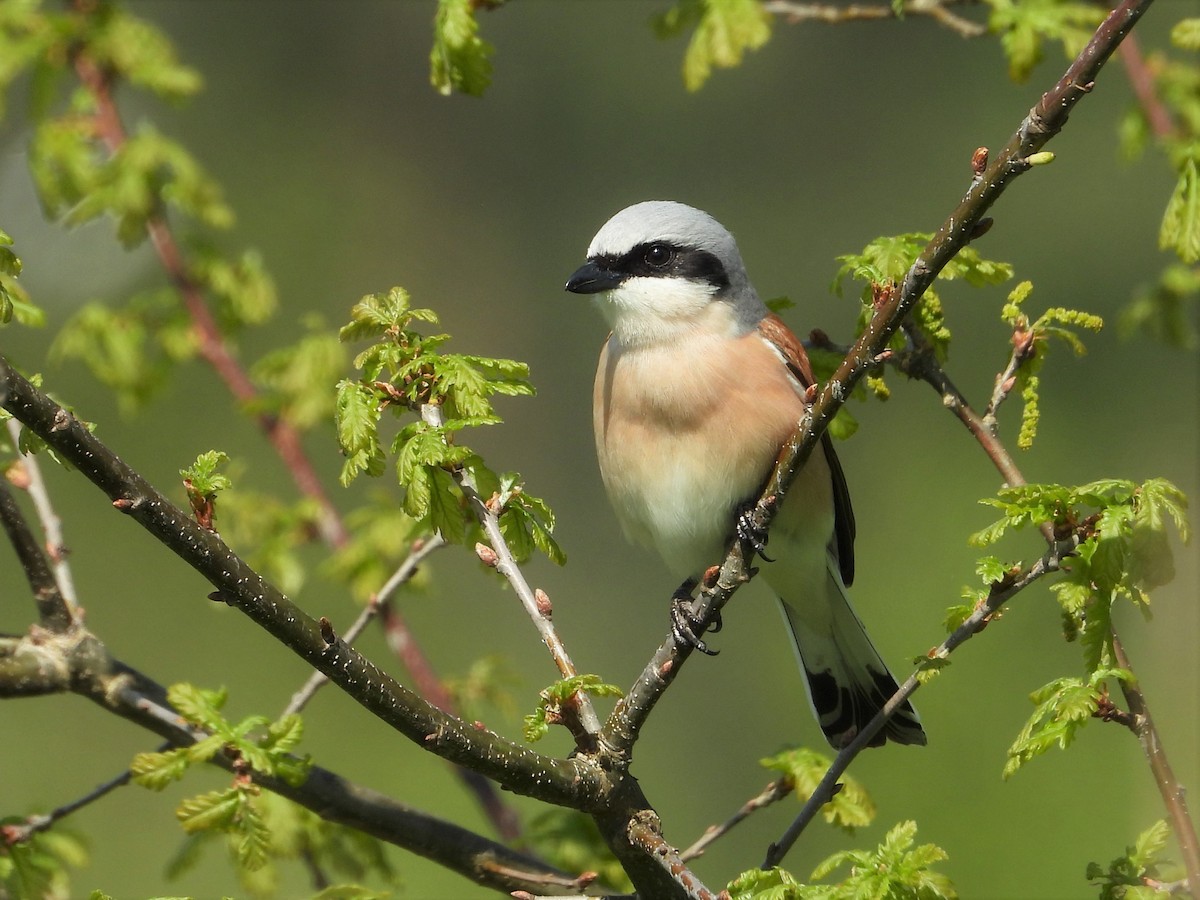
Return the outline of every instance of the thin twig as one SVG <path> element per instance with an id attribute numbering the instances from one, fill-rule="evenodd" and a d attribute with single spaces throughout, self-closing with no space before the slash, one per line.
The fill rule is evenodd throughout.
<path id="1" fill-rule="evenodd" d="M 64 600 L 74 615 L 78 601 L 71 568 L 67 559 L 68 550 L 65 543 L 61 520 L 53 506 L 38 462 L 34 454 L 19 454 L 21 425 L 16 420 L 10 419 L 6 423 L 13 446 L 17 451 L 28 482 L 25 488 L 31 499 L 44 533 L 46 546 L 55 580 Z"/>
<path id="2" fill-rule="evenodd" d="M 518 792 L 529 793 L 552 803 L 587 809 L 596 805 L 609 780 L 589 759 L 558 760 L 444 713 L 379 669 L 354 648 L 346 645 L 255 571 L 210 530 L 202 527 L 124 462 L 72 415 L 27 381 L 0 356 L 0 405 L 19 419 L 113 500 L 114 508 L 127 515 L 214 585 L 214 597 L 235 607 L 304 660 L 329 675 L 353 700 L 420 746 L 446 759 L 467 765 Z"/>
<path id="3" fill-rule="evenodd" d="M 543 599 L 540 603 L 538 595 L 525 578 L 500 528 L 499 513 L 493 498 L 485 499 L 480 496 L 475 481 L 469 471 L 460 468 L 453 475 L 481 526 L 490 545 L 490 554 L 484 554 L 484 560 L 508 581 L 547 648 L 562 678 L 571 678 L 578 673 L 551 619 Z M 575 694 L 575 704 L 578 715 L 578 728 L 572 727 L 571 717 L 567 717 L 565 724 L 571 727 L 578 746 L 584 750 L 594 749 L 594 737 L 600 730 L 600 723 L 587 692 L 580 691 Z M 422 404 L 420 411 L 422 417 L 431 427 L 440 428 L 445 423 L 440 405 Z"/>
<path id="4" fill-rule="evenodd" d="M 1200 898 L 1200 842 L 1188 809 L 1185 789 L 1175 776 L 1162 744 L 1143 693 L 1137 683 L 1119 678 L 1119 683 L 1127 705 L 1136 722 L 1135 732 L 1146 756 L 1155 782 L 1170 817 L 1188 875 L 1188 890 L 1193 898 Z M 1115 661 L 1119 667 L 1133 672 L 1125 649 L 1117 634 L 1113 630 L 1112 639 Z"/>
<path id="5" fill-rule="evenodd" d="M 680 853 L 681 860 L 688 861 L 702 855 L 712 843 L 719 839 L 757 810 L 762 809 L 790 795 L 796 787 L 790 778 L 781 778 L 772 782 L 759 794 L 745 803 L 737 812 L 722 824 L 710 826 L 701 837 L 688 848 Z"/>
<path id="6" fill-rule="evenodd" d="M 892 19 L 901 19 L 909 15 L 929 17 L 965 38 L 976 38 L 988 33 L 985 25 L 961 17 L 949 11 L 947 4 L 941 0 L 910 0 L 898 10 L 889 4 L 839 6 L 820 3 L 801 2 L 797 0 L 767 0 L 762 5 L 767 12 L 781 17 L 792 23 L 804 21 L 816 21 L 829 24 L 838 24 L 847 22 Z"/>
<path id="7" fill-rule="evenodd" d="M 649 858 L 655 860 L 683 891 L 688 900 L 718 900 L 717 895 L 704 885 L 685 864 L 678 851 L 663 839 L 660 824 L 657 817 L 651 813 L 638 816 L 628 826 L 628 836 L 631 844 L 640 849 Z"/>
<path id="8" fill-rule="evenodd" d="M 885 724 L 890 717 L 920 686 L 919 672 L 908 677 L 878 713 L 856 736 L 852 742 L 840 751 L 799 814 L 778 841 L 770 846 L 762 868 L 777 866 L 821 808 L 836 795 L 838 780 L 851 763 Z M 927 655 L 934 662 L 947 659 L 954 650 L 985 628 L 993 615 L 1015 595 L 1046 575 L 1058 571 L 1063 562 L 1088 535 L 1088 527 L 1082 527 L 1070 536 L 1056 544 L 1034 564 L 1018 574 L 993 584 L 988 595 L 961 625 Z"/>
<path id="9" fill-rule="evenodd" d="M 120 787 L 127 785 L 132 780 L 132 772 L 127 769 L 119 775 L 105 782 L 86 794 L 45 814 L 30 815 L 24 823 L 5 826 L 0 830 L 0 835 L 9 846 L 27 841 L 35 834 L 45 831 L 66 817 L 100 799 Z M 159 746 L 158 753 L 170 747 L 170 743 Z"/>
<path id="10" fill-rule="evenodd" d="M 1169 138 L 1176 133 L 1176 128 L 1170 112 L 1160 99 L 1154 83 L 1154 76 L 1135 36 L 1131 36 L 1121 44 L 1119 52 L 1132 88 L 1153 133 L 1159 139 Z"/>
<path id="11" fill-rule="evenodd" d="M 919 256 L 891 297 L 882 303 L 846 357 L 806 411 L 794 434 L 787 440 L 764 491 L 749 514 L 756 528 L 766 531 L 799 472 L 840 407 L 867 372 L 880 361 L 890 339 L 943 268 L 969 243 L 988 210 L 1017 177 L 1033 168 L 1029 158 L 1061 130 L 1074 106 L 1089 93 L 1100 68 L 1154 0 L 1126 0 L 1111 12 L 1057 83 L 1041 97 L 1006 145 L 973 180 L 966 194 Z M 626 756 L 653 708 L 690 654 L 689 646 L 677 647 L 670 637 L 661 645 L 606 723 L 600 739 L 616 758 Z M 704 585 L 692 609 L 701 632 L 710 625 L 735 591 L 752 576 L 750 549 L 735 541 L 712 582 Z"/>
<path id="12" fill-rule="evenodd" d="M 56 634 L 62 634 L 68 631 L 75 622 L 75 611 L 65 600 L 44 553 L 28 525 L 15 499 L 4 482 L 0 479 L 0 524 L 13 546 L 31 589 L 37 606 L 42 627 Z"/>
<path id="13" fill-rule="evenodd" d="M 387 603 L 397 591 L 412 578 L 421 562 L 438 549 L 445 546 L 446 541 L 436 533 L 432 537 L 415 542 L 407 557 L 377 593 L 373 595 L 350 627 L 339 636 L 346 644 L 353 644 L 372 619 L 377 615 L 381 603 Z M 324 673 L 315 670 L 303 687 L 294 694 L 281 716 L 299 713 L 315 695 L 317 691 L 330 680 Z"/>
<path id="14" fill-rule="evenodd" d="M 147 233 L 160 262 L 175 287 L 192 322 L 201 358 L 216 372 L 241 409 L 255 409 L 260 394 L 244 368 L 233 355 L 206 302 L 203 289 L 189 271 L 184 255 L 165 216 L 160 211 L 147 217 Z M 329 498 L 320 479 L 306 453 L 299 433 L 286 419 L 263 410 L 253 417 L 276 451 L 301 493 L 315 501 L 320 511 L 317 528 L 323 540 L 335 550 L 346 547 L 351 537 L 337 508 Z M 76 74 L 95 101 L 95 122 L 98 136 L 111 153 L 117 153 L 127 142 L 127 134 L 114 101 L 110 75 L 85 53 L 77 53 L 73 61 Z M 405 654 L 402 658 L 420 693 L 441 708 L 448 695 L 404 617 L 389 605 L 385 613 L 388 636 L 402 635 Z M 489 800 L 485 807 L 502 834 L 510 829 L 516 813 L 503 810 L 503 803 L 488 784 Z M 75 0 L 77 9 L 85 13 L 91 11 L 85 0 Z M 478 795 L 478 784 L 471 788 Z"/>

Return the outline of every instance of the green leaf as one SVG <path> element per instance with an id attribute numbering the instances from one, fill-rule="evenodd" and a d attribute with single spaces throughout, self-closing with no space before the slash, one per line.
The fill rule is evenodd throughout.
<path id="1" fill-rule="evenodd" d="M 726 889 L 729 893 L 731 900 L 796 900 L 808 896 L 816 896 L 810 892 L 806 894 L 803 889 L 804 885 L 790 873 L 778 867 L 768 869 L 754 869 L 741 873 L 727 885 Z"/>
<path id="2" fill-rule="evenodd" d="M 208 730 L 215 731 L 228 728 L 228 724 L 220 712 L 228 698 L 228 692 L 223 688 L 214 691 L 202 689 L 187 683 L 179 683 L 169 686 L 167 694 L 171 706 L 190 722 Z"/>
<path id="3" fill-rule="evenodd" d="M 704 10 L 685 56 L 684 65 L 684 81 L 688 90 L 695 91 L 702 87 L 709 76 L 713 67 L 732 68 L 740 65 L 745 52 L 759 49 L 769 40 L 771 19 L 762 5 L 755 0 L 704 0 Z"/>
<path id="4" fill-rule="evenodd" d="M 217 471 L 219 467 L 229 462 L 229 456 L 224 452 L 212 450 L 199 455 L 192 465 L 180 470 L 181 477 L 190 484 L 189 490 L 204 496 L 211 496 L 231 487 L 231 479 Z"/>
<path id="5" fill-rule="evenodd" d="M 1086 869 L 1086 878 L 1100 887 L 1099 897 L 1103 900 L 1150 900 L 1172 896 L 1173 892 L 1166 888 L 1157 889 L 1152 885 L 1165 880 L 1159 870 L 1168 864 L 1161 856 L 1171 834 L 1166 822 L 1160 820 L 1138 836 L 1134 845 L 1125 848 L 1124 854 L 1110 862 L 1107 868 L 1091 862 Z"/>
<path id="6" fill-rule="evenodd" d="M 842 851 L 827 858 L 814 869 L 813 878 L 824 878 L 840 867 L 849 866 L 850 872 L 834 891 L 824 896 L 843 898 L 917 898 L 928 900 L 956 898 L 957 894 L 948 877 L 930 869 L 933 865 L 949 858 L 944 850 L 933 843 L 913 847 L 917 827 L 914 821 L 905 821 L 893 827 L 874 851 Z"/>
<path id="7" fill-rule="evenodd" d="M 225 830 L 231 825 L 242 803 L 241 792 L 233 787 L 187 798 L 175 812 L 185 831 L 189 834 L 207 830 Z"/>
<path id="8" fill-rule="evenodd" d="M 1174 251 L 1184 263 L 1192 264 L 1200 260 L 1200 172 L 1195 158 L 1189 158 L 1184 165 L 1163 217 L 1159 235 L 1159 247 L 1164 250 L 1169 249 Z"/>
<path id="9" fill-rule="evenodd" d="M 191 762 L 185 749 L 179 748 L 161 752 L 147 752 L 136 754 L 130 767 L 135 783 L 159 792 L 175 781 L 180 780 L 190 766 Z"/>
<path id="10" fill-rule="evenodd" d="M 1043 41 L 1060 42 L 1067 57 L 1074 57 L 1086 44 L 1096 26 L 1103 20 L 1104 12 L 1088 4 L 1064 0 L 986 0 L 992 10 L 989 19 L 990 30 L 1001 35 L 1001 42 L 1009 62 L 1009 75 L 1015 81 L 1023 83 L 1043 56 Z"/>
<path id="11" fill-rule="evenodd" d="M 335 336 L 318 330 L 319 323 L 310 319 L 307 323 L 312 332 L 293 345 L 276 350 L 259 359 L 251 369 L 251 376 L 266 391 L 257 408 L 275 412 L 297 427 L 308 428 L 331 419 L 334 414 L 336 386 L 347 362 L 345 349 Z"/>
<path id="12" fill-rule="evenodd" d="M 373 386 L 357 381 L 343 380 L 338 383 L 335 401 L 335 418 L 338 442 L 346 459 L 339 478 L 344 487 L 363 471 L 375 478 L 384 472 L 385 459 L 378 435 L 380 413 L 381 393 Z"/>
<path id="13" fill-rule="evenodd" d="M 571 702 L 576 694 L 580 692 L 599 697 L 621 697 L 624 693 L 615 685 L 602 682 L 598 675 L 590 674 L 583 674 L 560 680 L 539 692 L 539 704 L 535 712 L 525 717 L 524 724 L 525 739 L 532 743 L 547 735 L 549 726 L 560 720 L 563 706 Z"/>
<path id="14" fill-rule="evenodd" d="M 439 0 L 434 22 L 434 40 L 431 55 L 431 83 L 438 92 L 448 96 L 455 90 L 473 96 L 481 96 L 490 84 L 492 71 L 491 56 L 493 48 L 478 36 L 478 24 L 475 14 L 477 4 L 469 0 Z"/>
<path id="15" fill-rule="evenodd" d="M 807 748 L 791 748 L 758 762 L 761 766 L 784 774 L 792 784 L 797 798 L 802 803 L 807 802 L 817 788 L 831 764 L 831 759 Z M 844 776 L 840 783 L 841 789 L 822 809 L 821 813 L 826 822 L 852 835 L 856 828 L 868 826 L 874 819 L 876 812 L 874 804 L 861 783 L 851 776 Z"/>
<path id="16" fill-rule="evenodd" d="M 1087 681 L 1074 677 L 1059 678 L 1033 692 L 1029 697 L 1036 705 L 1036 709 L 1008 751 L 1008 759 L 1003 770 L 1003 776 L 1006 780 L 1032 759 L 1056 747 L 1064 749 L 1073 742 L 1079 731 L 1093 716 L 1106 692 L 1105 681 L 1114 678 L 1124 680 L 1132 677 L 1126 670 L 1107 668 L 1094 671 Z"/>
<path id="17" fill-rule="evenodd" d="M 1189 18 L 1178 21 L 1172 28 L 1170 38 L 1172 44 L 1181 49 L 1191 51 L 1200 51 L 1200 18 Z"/>
<path id="18" fill-rule="evenodd" d="M 1121 312 L 1118 322 L 1119 335 L 1126 338 L 1138 332 L 1176 348 L 1194 350 L 1200 343 L 1194 323 L 1194 312 L 1200 299 L 1200 269 L 1176 263 L 1166 268 L 1153 286 L 1140 288 L 1132 300 Z"/>

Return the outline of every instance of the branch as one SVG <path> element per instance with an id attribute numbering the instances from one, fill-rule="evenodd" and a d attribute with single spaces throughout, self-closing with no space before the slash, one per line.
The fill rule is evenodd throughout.
<path id="1" fill-rule="evenodd" d="M 414 576 L 420 563 L 433 552 L 447 544 L 439 534 L 429 538 L 415 542 L 406 558 L 379 591 L 371 597 L 352 625 L 343 633 L 342 640 L 348 644 L 353 644 L 372 619 L 376 617 L 382 604 L 388 603 L 394 594 Z M 329 682 L 329 677 L 319 671 L 314 671 L 302 688 L 294 694 L 281 716 L 298 713 L 309 703 L 319 689 Z M 447 709 L 441 704 L 434 704 L 440 708 Z"/>
<path id="2" fill-rule="evenodd" d="M 1134 718 L 1134 730 L 1145 754 L 1153 776 L 1171 820 L 1180 848 L 1187 874 L 1188 890 L 1192 897 L 1200 899 L 1200 843 L 1187 806 L 1185 789 L 1175 776 L 1160 740 L 1143 693 L 1136 682 L 1118 679 L 1127 705 Z M 1121 668 L 1133 671 L 1122 643 L 1114 631 L 1112 635 L 1113 650 L 1116 663 Z"/>
<path id="3" fill-rule="evenodd" d="M 680 854 L 681 860 L 688 861 L 702 855 L 712 843 L 719 839 L 757 810 L 764 808 L 788 796 L 795 788 L 788 778 L 780 778 L 770 783 L 760 794 L 746 802 L 733 816 L 720 825 L 710 826 L 700 838 Z"/>
<path id="4" fill-rule="evenodd" d="M 166 216 L 160 210 L 147 218 L 147 233 L 162 266 L 181 299 L 192 323 L 201 356 L 216 372 L 241 409 L 255 409 L 260 393 L 230 349 L 206 302 L 202 286 L 193 278 Z M 318 530 L 324 542 L 337 550 L 346 546 L 351 538 L 335 505 L 330 500 L 304 449 L 300 434 L 286 419 L 264 411 L 253 416 L 291 475 L 301 494 L 315 501 L 319 509 Z M 97 136 L 114 155 L 127 143 L 127 135 L 114 100 L 112 77 L 85 52 L 77 52 L 72 61 L 77 76 L 94 101 Z M 447 692 L 401 614 L 388 605 L 383 612 L 390 644 L 392 637 L 401 636 L 405 652 L 402 657 L 421 695 L 448 712 L 453 710 Z M 512 831 L 515 813 L 507 809 L 491 786 L 464 776 L 472 792 L 479 796 L 484 807 L 503 835 Z M 75 9 L 84 15 L 96 13 L 88 0 L 74 0 Z"/>
<path id="5" fill-rule="evenodd" d="M 832 799 L 839 789 L 838 780 L 856 757 L 886 723 L 894 711 L 916 691 L 921 683 L 920 672 L 908 677 L 882 709 L 837 756 L 800 813 L 778 841 L 770 846 L 761 868 L 767 869 L 779 865 L 807 825 L 815 818 L 821 807 Z M 992 585 L 988 595 L 965 621 L 940 644 L 928 653 L 929 660 L 937 662 L 947 659 L 956 648 L 984 629 L 992 616 L 1015 595 L 1042 577 L 1060 569 L 1064 559 L 1069 557 L 1090 532 L 1090 525 L 1078 529 L 1068 538 L 1055 544 L 1043 557 L 1023 572 Z"/>
<path id="6" fill-rule="evenodd" d="M 32 500 L 45 536 L 46 547 L 56 582 L 68 607 L 73 609 L 78 602 L 71 569 L 66 557 L 67 552 L 61 522 L 50 500 L 38 461 L 34 454 L 21 454 L 20 449 L 20 439 L 21 425 L 11 418 L 6 424 L 13 446 L 17 453 L 28 483 L 25 488 Z"/>
<path id="7" fill-rule="evenodd" d="M 73 610 L 64 598 L 47 560 L 7 486 L 0 479 L 0 523 L 12 544 L 30 587 L 37 605 L 42 626 L 52 632 L 61 634 L 69 630 L 74 622 Z"/>
<path id="8" fill-rule="evenodd" d="M 200 526 L 118 458 L 70 414 L 25 380 L 0 356 L 0 405 L 29 427 L 113 500 L 114 507 L 127 514 L 216 587 L 215 597 L 237 608 L 312 666 L 325 673 L 358 703 L 418 745 L 451 761 L 465 765 L 514 790 L 550 803 L 584 809 L 600 803 L 608 782 L 595 767 L 580 759 L 559 760 L 540 754 L 488 731 L 476 729 L 441 711 L 393 679 L 331 633 L 331 629 L 311 618 L 230 550 L 215 533 Z"/>
<path id="9" fill-rule="evenodd" d="M 793 24 L 803 21 L 818 21 L 830 24 L 867 20 L 900 19 L 910 15 L 929 17 L 965 38 L 979 37 L 987 33 L 987 26 L 951 13 L 947 7 L 951 4 L 942 0 L 908 0 L 899 10 L 890 4 L 838 6 L 818 3 L 801 2 L 797 0 L 767 0 L 762 4 L 766 11 L 786 19 Z"/>
<path id="10" fill-rule="evenodd" d="M 1017 177 L 1032 168 L 1029 157 L 1040 150 L 1065 124 L 1075 105 L 1089 92 L 1100 69 L 1153 0 L 1124 0 L 1104 21 L 1058 82 L 1040 99 L 999 154 L 973 182 L 961 201 L 918 257 L 891 298 L 882 303 L 830 380 L 826 383 L 783 448 L 773 474 L 751 513 L 757 529 L 765 532 L 795 478 L 835 414 L 867 371 L 880 360 L 890 339 L 946 264 L 972 239 L 986 212 Z M 618 755 L 627 755 L 651 710 L 692 650 L 688 647 L 676 648 L 671 637 L 660 646 L 622 702 L 617 704 L 602 733 L 600 741 Z M 752 575 L 751 549 L 735 541 L 721 567 L 705 583 L 692 609 L 702 630 L 712 623 L 730 597 Z"/>
<path id="11" fill-rule="evenodd" d="M 497 504 L 491 497 L 486 502 L 480 495 L 471 473 L 460 468 L 452 473 L 489 541 L 491 554 L 482 554 L 481 559 L 507 580 L 539 633 L 562 677 L 566 679 L 579 674 L 552 622 L 546 600 L 540 600 L 525 578 L 500 528 Z M 564 721 L 571 729 L 577 745 L 581 750 L 595 749 L 595 736 L 600 730 L 599 720 L 586 692 L 580 691 L 575 694 L 575 710 L 578 718 L 567 716 Z M 426 402 L 420 409 L 421 416 L 432 428 L 444 427 L 444 416 L 440 406 Z"/>

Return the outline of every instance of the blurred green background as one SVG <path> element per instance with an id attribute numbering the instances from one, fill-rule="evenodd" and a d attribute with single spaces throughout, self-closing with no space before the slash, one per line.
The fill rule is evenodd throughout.
<path id="1" fill-rule="evenodd" d="M 968 42 L 923 20 L 835 27 L 778 25 L 768 46 L 690 95 L 679 77 L 684 42 L 659 43 L 646 23 L 664 2 L 559 3 L 529 0 L 481 17 L 485 38 L 495 45 L 495 84 L 483 99 L 437 96 L 428 86 L 431 2 L 151 2 L 130 5 L 167 31 L 208 86 L 186 109 L 165 108 L 122 90 L 127 124 L 146 117 L 186 144 L 223 185 L 240 219 L 222 247 L 259 247 L 278 283 L 283 310 L 272 325 L 244 335 L 239 352 L 248 361 L 301 335 L 307 313 L 339 326 L 357 297 L 399 283 L 440 314 L 454 350 L 528 360 L 539 396 L 500 404 L 507 423 L 471 440 L 497 470 L 518 469 L 557 512 L 566 568 L 535 561 L 528 573 L 554 599 L 556 623 L 581 669 L 628 686 L 665 632 L 670 579 L 655 557 L 622 541 L 594 467 L 589 408 L 593 361 L 605 328 L 586 300 L 561 291 L 596 230 L 614 211 L 644 198 L 678 199 L 708 210 L 735 233 L 759 293 L 799 302 L 785 317 L 802 334 L 814 326 L 847 340 L 857 306 L 828 292 L 836 257 L 881 234 L 935 229 L 968 185 L 973 149 L 1000 146 L 1066 64 L 1055 52 L 1026 85 L 1012 85 L 996 41 Z M 970 899 L 1091 897 L 1084 866 L 1115 857 L 1163 812 L 1138 744 L 1122 729 L 1093 723 L 1070 752 L 1049 754 L 1002 783 L 1003 753 L 1031 711 L 1028 691 L 1080 668 L 1080 648 L 1061 641 L 1056 606 L 1044 587 L 1027 592 L 918 697 L 930 746 L 869 752 L 852 769 L 878 802 L 878 821 L 852 838 L 817 824 L 786 862 L 801 877 L 834 850 L 871 845 L 907 817 L 951 856 L 942 867 Z M 854 406 L 862 429 L 840 448 L 859 520 L 857 609 L 896 670 L 940 640 L 943 612 L 975 578 L 966 535 L 992 520 L 977 502 L 1000 486 L 993 467 L 926 386 L 895 381 L 891 401 Z M 88 299 L 118 299 L 164 279 L 149 251 L 122 252 L 106 223 L 67 232 L 43 223 L 25 171 L 24 101 L 15 101 L 0 136 L 0 221 L 27 266 L 23 281 L 53 318 L 45 332 L 6 328 L 2 349 L 73 405 L 128 462 L 183 501 L 177 470 L 211 447 L 246 461 L 235 484 L 290 493 L 290 480 L 206 368 L 187 366 L 141 416 L 124 420 L 82 366 L 44 363 L 53 329 Z M 1157 225 L 1173 182 L 1165 161 L 1153 155 L 1132 167 L 1118 161 L 1114 121 L 1132 101 L 1121 66 L 1112 64 L 1051 147 L 1058 161 L 1019 180 L 993 211 L 997 224 L 977 248 L 1036 284 L 1027 310 L 1079 306 L 1109 319 L 1169 261 L 1156 248 Z M 204 599 L 209 589 L 76 475 L 50 472 L 88 622 L 118 657 L 160 680 L 231 688 L 230 715 L 279 711 L 306 674 L 301 664 L 236 613 Z M 764 586 L 750 585 L 726 611 L 718 659 L 694 659 L 659 707 L 637 748 L 635 771 L 679 847 L 727 816 L 771 779 L 756 761 L 791 743 L 822 744 Z M 1140 339 L 1121 341 L 1109 326 L 1079 359 L 1057 346 L 1043 373 L 1042 436 L 1018 461 L 1029 481 L 1162 476 L 1197 494 L 1196 357 Z M 0 704 L 0 813 L 49 809 L 110 777 L 157 740 L 77 698 L 65 697 Z M 401 603 L 439 672 L 459 676 L 481 655 L 509 656 L 523 713 L 555 671 L 515 599 L 464 552 L 446 551 L 430 562 L 428 586 Z M 225 779 L 211 772 L 162 797 L 132 786 L 69 820 L 90 838 L 94 862 L 74 879 L 79 896 L 96 887 L 124 899 L 164 893 L 211 897 L 242 894 L 217 850 L 182 880 L 167 883 L 162 870 L 182 838 L 172 805 Z M 1200 787 L 1196 546 L 1181 551 L 1178 580 L 1156 593 L 1153 622 L 1121 608 L 1122 632 L 1180 779 Z M 439 760 L 414 748 L 332 689 L 310 706 L 305 747 L 325 766 L 413 805 L 488 832 L 476 808 Z M 950 284 L 943 293 L 955 338 L 948 371 L 981 408 L 1009 348 L 998 310 L 1010 287 L 976 291 Z M 712 887 L 756 863 L 798 809 L 790 801 L 755 816 L 695 864 Z M 406 897 L 494 896 L 397 850 Z M 11 553 L 0 567 L 0 631 L 24 631 L 33 612 Z M 310 612 L 344 624 L 356 613 L 342 588 L 313 579 L 297 599 Z M 335 486 L 340 459 L 327 428 L 308 443 L 340 504 L 354 502 Z M 1139 28 L 1146 44 L 1158 42 L 1187 4 L 1163 2 Z M 1028 533 L 1001 545 L 1000 555 L 1031 558 L 1041 539 Z M 300 870 L 286 873 L 282 897 L 309 890 Z M 376 633 L 361 646 L 395 671 Z M 494 714 L 487 721 L 515 736 L 519 722 Z M 1015 438 L 1015 401 L 1004 434 Z M 568 751 L 557 735 L 543 749 Z M 511 799 L 529 817 L 536 805 Z"/>

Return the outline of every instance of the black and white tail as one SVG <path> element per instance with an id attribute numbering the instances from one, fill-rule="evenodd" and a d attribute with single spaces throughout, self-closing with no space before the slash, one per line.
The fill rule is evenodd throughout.
<path id="1" fill-rule="evenodd" d="M 897 690 L 897 683 L 871 642 L 861 622 L 851 606 L 835 564 L 831 565 L 823 596 L 779 599 L 806 676 L 806 690 L 816 718 L 829 743 L 839 749 L 850 741 L 876 714 Z M 879 746 L 890 740 L 903 744 L 926 744 L 927 739 L 916 710 L 906 700 L 868 746 Z"/>

